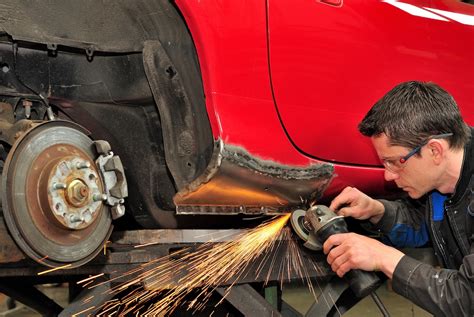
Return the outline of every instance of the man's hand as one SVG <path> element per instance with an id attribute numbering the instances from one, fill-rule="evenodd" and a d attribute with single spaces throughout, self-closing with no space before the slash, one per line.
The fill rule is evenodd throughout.
<path id="1" fill-rule="evenodd" d="M 377 240 L 353 233 L 343 233 L 341 234 L 335 234 L 329 237 L 325 242 L 323 246 L 324 253 L 328 255 L 327 260 L 334 272 L 340 277 L 352 269 L 359 269 L 367 271 L 382 271 L 391 279 L 396 266 L 404 254 L 396 249 L 385 245 Z"/>
<path id="2" fill-rule="evenodd" d="M 373 199 L 357 189 L 352 187 L 346 187 L 338 196 L 334 198 L 329 207 L 330 209 L 335 211 L 338 215 L 345 216 L 350 216 L 356 219 L 363 220 L 367 219 L 375 225 L 382 217 L 385 211 L 382 203 L 374 199 Z"/>

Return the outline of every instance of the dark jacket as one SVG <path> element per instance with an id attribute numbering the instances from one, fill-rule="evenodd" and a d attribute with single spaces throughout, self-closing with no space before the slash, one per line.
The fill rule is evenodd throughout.
<path id="1" fill-rule="evenodd" d="M 444 269 L 438 269 L 405 255 L 398 264 L 393 275 L 393 289 L 397 292 L 436 316 L 474 316 L 474 179 L 473 175 L 474 165 L 474 146 L 471 138 L 470 142 L 466 145 L 461 175 L 453 195 L 446 197 L 437 192 L 431 193 L 424 203 L 405 200 L 392 201 L 380 200 L 385 205 L 385 214 L 376 227 L 387 235 L 391 242 L 397 247 L 415 247 L 424 245 L 430 238 L 434 251 Z"/>

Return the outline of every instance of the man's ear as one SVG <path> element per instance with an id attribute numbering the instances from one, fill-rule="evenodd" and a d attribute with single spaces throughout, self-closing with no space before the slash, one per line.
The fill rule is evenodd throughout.
<path id="1" fill-rule="evenodd" d="M 445 144 L 439 140 L 433 139 L 428 142 L 427 147 L 429 150 L 429 154 L 432 158 L 433 159 L 435 164 L 440 164 L 443 160 L 445 152 L 446 151 Z"/>

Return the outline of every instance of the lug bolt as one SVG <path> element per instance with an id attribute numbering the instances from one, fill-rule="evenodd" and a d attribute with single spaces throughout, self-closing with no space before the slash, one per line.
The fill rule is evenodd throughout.
<path id="1" fill-rule="evenodd" d="M 69 218 L 70 222 L 73 223 L 82 222 L 84 219 L 83 218 L 76 215 L 70 215 Z"/>
<path id="2" fill-rule="evenodd" d="M 80 162 L 76 164 L 76 168 L 79 169 L 90 168 L 91 165 L 90 162 L 86 161 L 82 162 Z"/>
<path id="3" fill-rule="evenodd" d="M 67 185 L 63 183 L 54 183 L 53 185 L 53 189 L 57 190 L 60 189 L 66 189 L 67 187 Z"/>
<path id="4" fill-rule="evenodd" d="M 103 194 L 97 193 L 93 195 L 93 200 L 97 202 L 98 201 L 104 201 L 108 199 L 106 198 L 108 198 L 106 194 Z"/>

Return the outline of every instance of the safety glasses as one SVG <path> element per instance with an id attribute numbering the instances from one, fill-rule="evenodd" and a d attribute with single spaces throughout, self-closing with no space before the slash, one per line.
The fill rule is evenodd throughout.
<path id="1" fill-rule="evenodd" d="M 382 161 L 383 166 L 388 170 L 394 173 L 400 172 L 405 166 L 406 161 L 420 151 L 430 140 L 435 139 L 441 139 L 449 137 L 453 135 L 453 133 L 447 133 L 431 136 L 424 141 L 419 145 L 412 149 L 407 155 L 394 158 L 387 158 Z"/>

